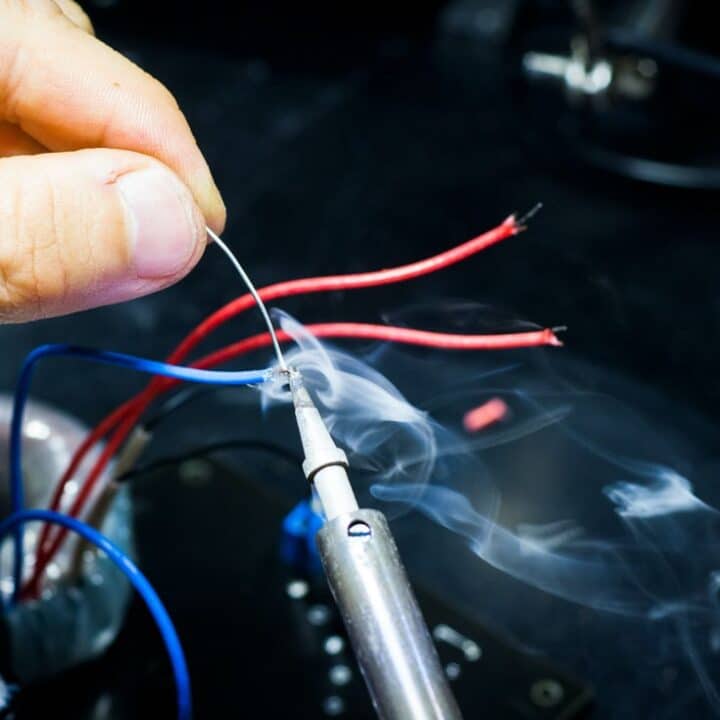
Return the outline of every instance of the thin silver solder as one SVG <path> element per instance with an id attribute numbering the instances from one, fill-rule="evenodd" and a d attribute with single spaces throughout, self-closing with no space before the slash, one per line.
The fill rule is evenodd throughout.
<path id="1" fill-rule="evenodd" d="M 207 233 L 214 242 L 225 254 L 232 263 L 245 284 L 256 303 L 270 334 L 275 354 L 278 360 L 279 367 L 281 371 L 287 373 L 288 369 L 273 325 L 270 317 L 265 305 L 250 278 L 237 258 L 223 240 L 211 229 L 208 226 L 206 229 Z"/>

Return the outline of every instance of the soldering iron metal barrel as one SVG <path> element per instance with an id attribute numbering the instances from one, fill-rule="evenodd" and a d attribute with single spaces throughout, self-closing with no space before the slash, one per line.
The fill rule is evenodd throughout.
<path id="1" fill-rule="evenodd" d="M 381 720 L 461 720 L 461 714 L 439 661 L 436 651 L 412 590 L 384 515 L 373 510 L 359 510 L 338 517 L 324 525 L 317 537 L 320 554 L 331 589 L 341 613 L 376 710 Z"/>

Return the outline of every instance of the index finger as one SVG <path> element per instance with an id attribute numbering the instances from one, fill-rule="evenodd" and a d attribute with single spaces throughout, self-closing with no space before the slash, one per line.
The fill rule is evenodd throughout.
<path id="1" fill-rule="evenodd" d="M 187 122 L 170 92 L 160 83 L 124 57 L 70 22 L 55 5 L 55 12 L 48 12 L 48 4 L 6 1 L 0 3 L 0 111 L 0 120 L 11 121 L 49 150 L 63 151 L 99 147 L 126 149 L 152 156 L 167 165 L 188 185 L 210 226 L 219 233 L 224 226 L 225 209 L 208 167 L 198 147 Z"/>

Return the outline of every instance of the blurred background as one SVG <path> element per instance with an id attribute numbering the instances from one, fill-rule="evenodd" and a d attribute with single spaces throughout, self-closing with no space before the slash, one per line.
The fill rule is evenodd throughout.
<path id="1" fill-rule="evenodd" d="M 470 300 L 491 308 L 489 327 L 517 317 L 545 326 L 567 325 L 564 350 L 537 356 L 522 379 L 562 376 L 564 385 L 617 397 L 646 420 L 619 425 L 625 435 L 690 469 L 697 494 L 710 503 L 716 491 L 719 332 L 718 205 L 720 186 L 720 60 L 715 3 L 687 0 L 459 0 L 412 3 L 329 3 L 88 0 L 84 4 L 101 38 L 166 83 L 185 112 L 229 208 L 225 236 L 259 286 L 287 278 L 387 267 L 439 252 L 541 202 L 545 205 L 527 231 L 461 266 L 400 288 L 294 299 L 281 305 L 301 321 L 380 320 L 407 309 Z M 254 713 L 268 716 L 372 718 L 358 675 L 342 681 L 326 651 L 327 629 L 310 610 L 328 606 L 311 600 L 298 612 L 285 591 L 289 570 L 275 566 L 282 517 L 307 492 L 297 468 L 261 456 L 242 454 L 164 470 L 166 476 L 135 486 L 139 556 L 186 638 L 201 718 Z M 397 532 L 432 616 L 462 628 L 488 650 L 476 666 L 454 658 L 467 717 L 530 718 L 698 718 L 714 716 L 713 658 L 703 665 L 703 680 L 688 651 L 659 631 L 550 598 L 490 568 L 418 517 L 397 520 Z M 194 324 L 240 291 L 226 261 L 210 248 L 197 270 L 178 286 L 151 298 L 66 318 L 3 329 L 0 388 L 11 390 L 23 356 L 39 342 L 65 341 L 161 358 Z M 142 609 L 136 606 L 109 656 L 28 696 L 17 717 L 37 717 L 62 701 L 66 718 L 172 717 L 174 711 L 163 651 Z M 229 437 L 278 435 L 283 420 L 219 397 L 203 399 L 156 440 L 157 455 Z M 598 470 L 582 466 L 566 446 L 543 441 L 521 451 L 531 454 L 509 496 L 534 497 L 530 513 L 560 506 L 570 486 L 583 512 L 591 514 L 594 500 L 581 489 Z M 34 393 L 91 424 L 138 387 L 138 379 L 123 373 L 65 367 L 39 373 Z M 435 356 L 434 367 L 448 381 L 507 360 Z M 382 369 L 411 399 L 417 391 L 404 359 L 390 355 Z M 509 478 L 518 455 L 490 459 L 496 478 Z M 251 317 L 221 332 L 217 343 L 257 329 Z M 701 654 L 713 653 L 707 628 L 700 632 Z M 442 565 L 451 555 L 458 565 L 452 572 Z"/>

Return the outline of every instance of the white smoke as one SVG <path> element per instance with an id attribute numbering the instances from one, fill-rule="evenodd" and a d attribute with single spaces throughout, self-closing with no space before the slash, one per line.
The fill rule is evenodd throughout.
<path id="1" fill-rule="evenodd" d="M 430 358 L 419 360 L 404 355 L 396 378 L 406 392 L 423 397 L 432 414 L 415 406 L 380 370 L 362 359 L 319 342 L 288 315 L 276 314 L 277 321 L 296 341 L 286 360 L 302 373 L 333 436 L 349 454 L 354 479 L 366 477 L 371 495 L 386 512 L 410 507 L 464 539 L 471 550 L 487 564 L 529 586 L 584 607 L 675 629 L 675 645 L 688 661 L 709 704 L 720 711 L 716 687 L 707 667 L 707 656 L 720 649 L 718 559 L 720 514 L 695 494 L 690 478 L 656 456 L 666 452 L 658 435 L 643 428 L 637 416 L 596 395 L 573 388 L 544 387 L 542 379 L 525 374 L 522 386 L 517 386 L 518 365 L 494 358 L 478 361 L 478 372 L 458 377 Z M 537 520 L 530 497 L 511 503 L 515 523 L 501 523 L 508 486 L 526 475 L 537 479 L 537 485 L 554 481 L 555 472 L 571 464 L 576 482 L 595 493 L 594 502 L 579 509 L 571 490 L 558 498 L 557 515 Z M 479 404 L 480 397 L 502 396 L 512 408 L 512 422 L 498 430 L 491 429 L 476 437 L 462 434 L 459 416 L 450 421 L 443 415 L 450 406 Z M 505 448 L 509 458 L 502 473 L 493 475 L 484 458 Z M 573 457 L 553 456 L 541 466 L 542 443 L 560 446 Z M 288 400 L 278 387 L 265 390 L 265 402 Z M 386 359 L 387 350 L 374 350 L 369 356 L 376 366 Z M 606 522 L 595 528 L 595 516 L 604 514 Z"/>

